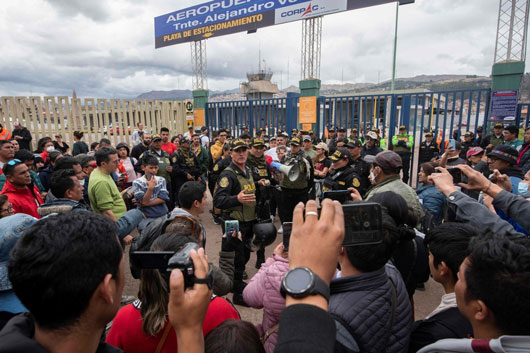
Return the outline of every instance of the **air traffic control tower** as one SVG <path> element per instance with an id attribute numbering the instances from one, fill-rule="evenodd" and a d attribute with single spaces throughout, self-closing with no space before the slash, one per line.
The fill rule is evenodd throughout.
<path id="1" fill-rule="evenodd" d="M 279 90 L 277 84 L 272 83 L 271 81 L 273 74 L 271 70 L 260 69 L 256 72 L 252 73 L 247 73 L 248 82 L 242 82 L 240 85 L 240 93 L 245 96 L 247 100 L 260 99 L 264 99 L 273 98 L 274 94 L 278 94 Z"/>

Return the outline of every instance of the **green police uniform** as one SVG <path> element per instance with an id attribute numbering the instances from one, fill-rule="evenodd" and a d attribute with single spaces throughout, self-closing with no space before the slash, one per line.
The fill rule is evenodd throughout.
<path id="1" fill-rule="evenodd" d="M 405 132 L 397 135 L 393 136 L 392 141 L 392 150 L 398 154 L 401 157 L 403 166 L 403 177 L 402 179 L 404 183 L 408 183 L 411 158 L 411 154 L 412 148 L 414 144 L 414 136 L 407 134 L 405 129 Z M 404 126 L 400 126 L 400 131 L 407 128 Z"/>

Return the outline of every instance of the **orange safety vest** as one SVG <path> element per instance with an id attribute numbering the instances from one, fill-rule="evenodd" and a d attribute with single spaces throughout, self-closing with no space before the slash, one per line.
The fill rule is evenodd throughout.
<path id="1" fill-rule="evenodd" d="M 0 132 L 0 140 L 7 140 L 11 139 L 11 135 L 7 129 L 3 128 Z"/>

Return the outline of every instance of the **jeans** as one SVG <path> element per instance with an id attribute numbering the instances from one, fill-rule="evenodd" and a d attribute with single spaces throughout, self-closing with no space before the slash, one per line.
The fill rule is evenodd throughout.
<path id="1" fill-rule="evenodd" d="M 132 232 L 144 218 L 143 213 L 137 209 L 133 209 L 126 212 L 116 223 L 117 231 L 119 239 L 121 240 Z"/>

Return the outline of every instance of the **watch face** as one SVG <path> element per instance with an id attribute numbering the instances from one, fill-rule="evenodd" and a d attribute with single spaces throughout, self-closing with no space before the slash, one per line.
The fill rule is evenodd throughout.
<path id="1" fill-rule="evenodd" d="M 304 268 L 296 268 L 291 271 L 288 274 L 285 278 L 285 286 L 289 292 L 294 294 L 299 293 L 303 293 L 310 288 L 313 281 L 312 273 Z"/>

